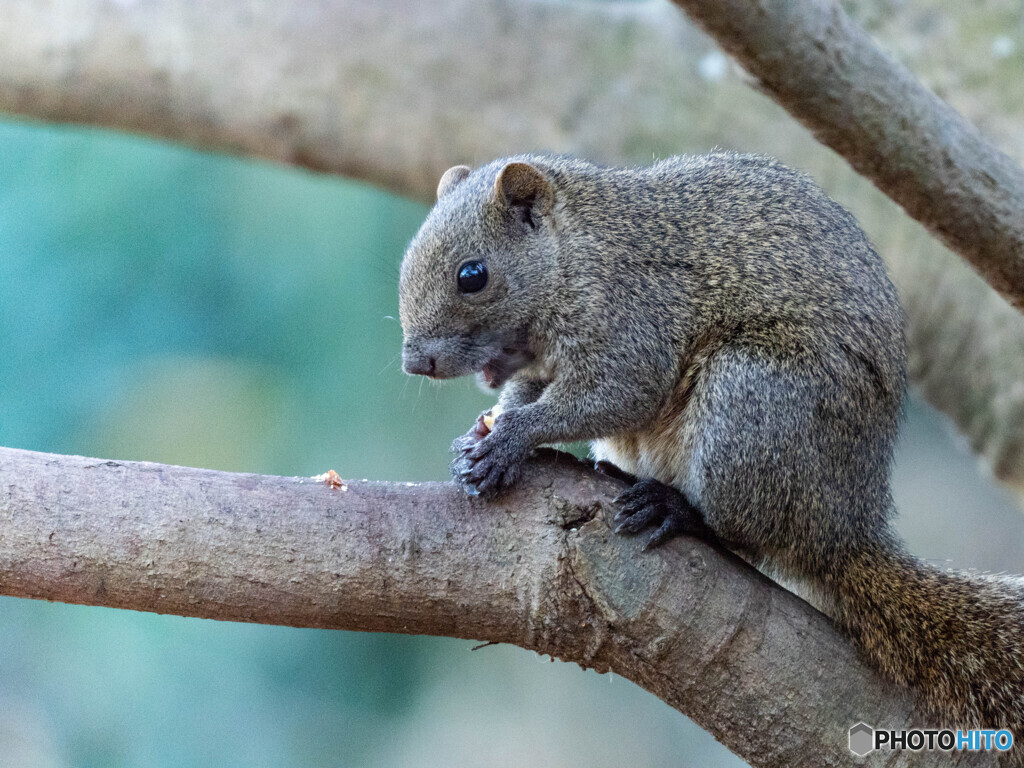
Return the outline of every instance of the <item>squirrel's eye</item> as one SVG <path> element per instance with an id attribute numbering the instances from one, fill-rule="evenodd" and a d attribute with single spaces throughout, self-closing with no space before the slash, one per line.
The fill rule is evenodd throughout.
<path id="1" fill-rule="evenodd" d="M 482 261 L 471 260 L 463 263 L 459 268 L 457 281 L 459 290 L 463 293 L 475 293 L 480 291 L 487 285 L 488 279 L 488 273 L 486 265 Z"/>

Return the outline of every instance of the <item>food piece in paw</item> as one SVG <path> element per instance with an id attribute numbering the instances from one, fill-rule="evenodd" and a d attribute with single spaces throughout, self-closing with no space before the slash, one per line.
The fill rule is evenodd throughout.
<path id="1" fill-rule="evenodd" d="M 488 433 L 493 430 L 493 428 L 495 421 L 501 414 L 503 410 L 500 404 L 496 404 L 493 408 L 483 414 L 482 418 L 482 422 Z"/>

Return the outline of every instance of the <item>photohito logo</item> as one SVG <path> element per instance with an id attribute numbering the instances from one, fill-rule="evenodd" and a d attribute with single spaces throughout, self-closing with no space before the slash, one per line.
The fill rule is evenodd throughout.
<path id="1" fill-rule="evenodd" d="M 983 751 L 996 750 L 1002 752 L 1010 749 L 1013 744 L 1013 734 L 1007 730 L 979 730 L 955 731 L 947 729 L 877 730 L 863 722 L 858 722 L 849 729 L 849 749 L 853 754 L 862 757 L 878 749 L 921 751 L 944 751 L 948 752 L 956 750 Z"/>
<path id="2" fill-rule="evenodd" d="M 873 751 L 873 735 L 874 729 L 861 721 L 850 728 L 849 733 L 849 748 L 856 756 L 864 756 Z"/>

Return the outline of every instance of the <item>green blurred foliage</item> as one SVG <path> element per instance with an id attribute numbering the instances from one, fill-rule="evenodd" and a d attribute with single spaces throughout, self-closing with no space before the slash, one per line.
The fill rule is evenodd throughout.
<path id="1" fill-rule="evenodd" d="M 436 440 L 489 402 L 466 382 L 442 389 L 409 380 L 400 373 L 396 281 L 402 250 L 426 211 L 420 206 L 355 184 L 217 156 L 203 156 L 140 139 L 3 123 L 0 129 L 0 349 L 4 363 L 0 388 L 0 437 L 6 445 L 285 474 L 310 474 L 334 465 L 360 477 L 426 479 L 444 476 L 445 444 Z M 423 443 L 438 446 L 433 455 L 423 455 Z"/>

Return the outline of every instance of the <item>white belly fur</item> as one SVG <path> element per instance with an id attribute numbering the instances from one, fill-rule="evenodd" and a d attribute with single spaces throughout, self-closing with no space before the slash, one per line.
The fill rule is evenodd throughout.
<path id="1" fill-rule="evenodd" d="M 701 484 L 694 459 L 695 442 L 692 423 L 685 416 L 685 410 L 669 422 L 657 421 L 652 428 L 644 431 L 597 440 L 592 443 L 592 450 L 596 460 L 605 460 L 641 479 L 652 478 L 676 488 L 685 493 L 692 502 L 699 503 Z"/>

